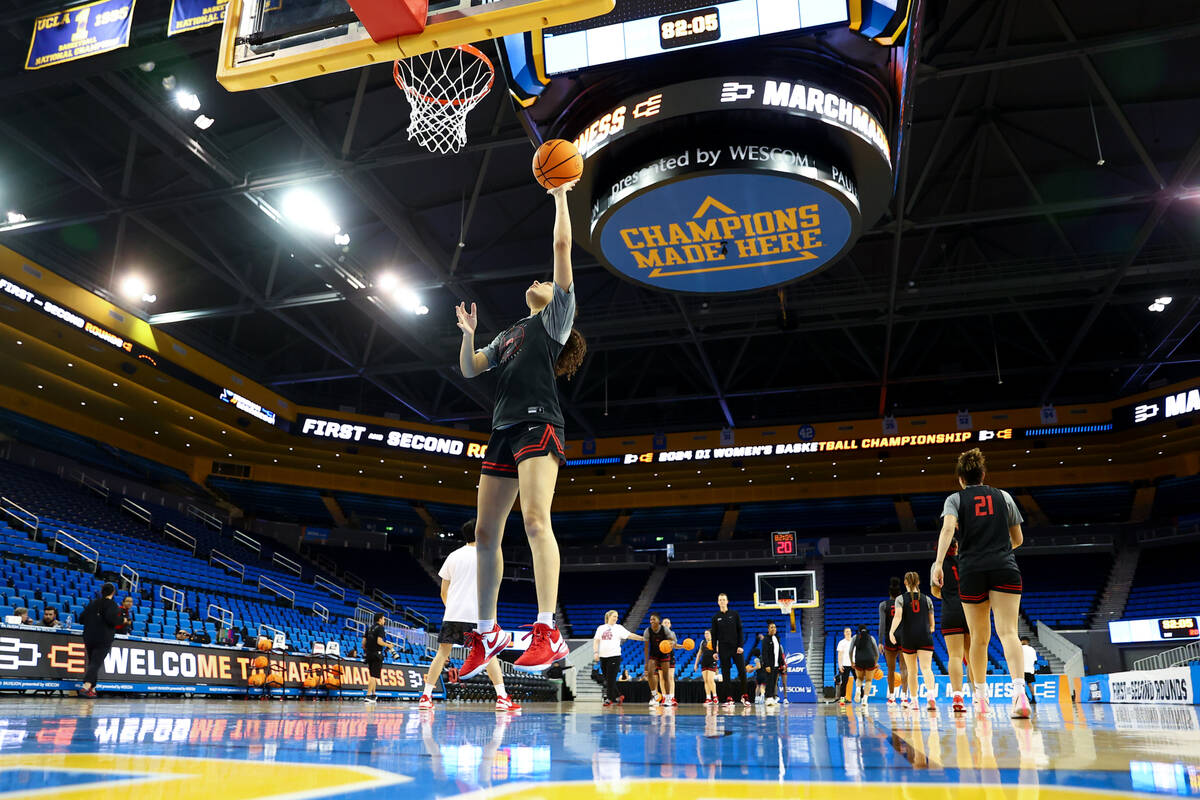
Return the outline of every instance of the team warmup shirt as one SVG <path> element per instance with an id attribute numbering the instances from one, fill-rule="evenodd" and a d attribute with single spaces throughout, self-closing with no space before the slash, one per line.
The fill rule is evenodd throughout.
<path id="1" fill-rule="evenodd" d="M 439 577 L 450 582 L 446 602 L 446 610 L 443 618 L 444 622 L 478 623 L 478 602 L 476 578 L 477 570 L 477 553 L 474 546 L 465 545 L 450 553 L 439 572 Z"/>
<path id="2" fill-rule="evenodd" d="M 655 632 L 652 628 L 648 627 L 645 632 L 644 636 L 649 644 L 649 659 L 667 660 L 673 657 L 673 650 L 663 654 L 660 648 L 661 642 L 666 641 L 674 642 L 674 636 L 667 628 L 660 626 L 659 631 Z"/>
<path id="3" fill-rule="evenodd" d="M 960 568 L 957 556 L 948 553 L 943 561 L 943 581 L 941 588 L 943 602 L 950 600 L 959 601 L 959 580 Z"/>
<path id="4" fill-rule="evenodd" d="M 702 670 L 716 670 L 716 654 L 714 650 L 710 649 L 707 643 L 701 645 L 700 664 Z"/>
<path id="5" fill-rule="evenodd" d="M 973 485 L 951 495 L 945 501 L 942 517 L 956 516 L 959 526 L 959 542 L 958 565 L 961 574 L 997 569 L 1018 569 L 1009 534 L 1009 527 L 1023 523 L 1023 518 L 1009 492 L 982 485 Z"/>
<path id="6" fill-rule="evenodd" d="M 932 602 L 928 596 L 921 593 L 906 592 L 898 597 L 895 603 L 903 617 L 896 631 L 896 638 L 901 647 L 910 651 L 932 646 L 932 634 L 930 630 L 929 621 L 932 611 Z"/>
<path id="7" fill-rule="evenodd" d="M 552 300 L 540 313 L 524 318 L 496 337 L 483 350 L 490 368 L 498 369 L 498 381 L 492 423 L 492 430 L 502 430 L 518 424 L 537 422 L 563 427 L 564 421 L 558 398 L 554 365 L 561 351 L 568 340 L 575 316 L 575 297 L 573 284 L 566 292 L 554 283 Z"/>
<path id="8" fill-rule="evenodd" d="M 742 623 L 739 613 L 731 608 L 724 612 L 718 611 L 712 618 L 710 628 L 714 642 L 729 645 L 736 647 L 742 646 L 745 640 Z"/>
<path id="9" fill-rule="evenodd" d="M 622 642 L 632 634 L 620 624 L 605 624 L 598 627 L 593 639 L 598 642 L 598 655 L 603 658 L 607 657 L 620 656 Z"/>

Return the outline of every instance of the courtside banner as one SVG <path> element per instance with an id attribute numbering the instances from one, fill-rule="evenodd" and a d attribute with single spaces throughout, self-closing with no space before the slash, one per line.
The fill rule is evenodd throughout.
<path id="1" fill-rule="evenodd" d="M 1038 674 L 1033 689 L 1038 702 L 1058 703 L 1062 700 L 1070 701 L 1070 694 L 1065 676 L 1057 674 Z M 1009 703 L 1013 700 L 1014 686 L 1008 675 L 988 675 L 987 682 L 989 700 L 995 703 Z M 934 675 L 937 692 L 936 701 L 945 701 L 952 698 L 953 689 L 948 675 Z M 886 678 L 873 681 L 869 702 L 886 702 L 887 694 Z M 963 692 L 966 699 L 971 699 L 973 691 L 969 681 L 964 681 Z M 919 688 L 920 700 L 928 699 L 928 693 L 922 679 Z"/>
<path id="2" fill-rule="evenodd" d="M 342 668 L 341 689 L 354 693 L 365 688 L 368 677 L 365 663 L 289 654 L 270 654 L 229 648 L 198 646 L 118 637 L 105 661 L 98 688 L 102 690 L 141 692 L 172 692 L 206 694 L 239 694 L 245 692 L 254 657 L 268 655 L 272 664 L 282 664 L 285 690 L 296 694 L 307 676 L 328 665 L 338 664 Z M 34 628 L 1 627 L 0 632 L 0 689 L 32 688 L 75 689 L 82 682 L 85 665 L 85 648 L 81 635 Z M 379 687 L 391 694 L 418 696 L 422 690 L 426 665 L 384 665 Z"/>
<path id="3" fill-rule="evenodd" d="M 129 46 L 135 0 L 98 0 L 61 11 L 35 18 L 25 69 L 33 70 L 71 61 Z"/>
<path id="4" fill-rule="evenodd" d="M 1154 670 L 1132 671 L 1084 677 L 1085 695 L 1088 700 L 1102 702 L 1123 703 L 1176 704 L 1193 705 L 1197 703 L 1196 687 L 1200 682 L 1200 664 Z"/>
<path id="5" fill-rule="evenodd" d="M 167 35 L 171 36 L 193 30 L 197 30 L 219 24 L 223 24 L 228 0 L 173 0 L 170 12 Z"/>

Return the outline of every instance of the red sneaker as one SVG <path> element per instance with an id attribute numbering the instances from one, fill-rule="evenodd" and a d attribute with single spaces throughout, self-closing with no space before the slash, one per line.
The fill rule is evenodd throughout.
<path id="1" fill-rule="evenodd" d="M 609 707 L 613 704 L 612 703 L 611 701 L 607 699 L 603 701 L 603 707 Z"/>
<path id="2" fill-rule="evenodd" d="M 567 657 L 569 650 L 558 629 L 546 624 L 538 623 L 532 626 L 532 631 L 525 636 L 531 639 L 528 649 L 515 661 L 514 666 L 523 671 L 541 673 L 557 661 Z"/>
<path id="3" fill-rule="evenodd" d="M 672 697 L 665 701 L 664 700 L 664 705 L 668 707 L 678 707 L 678 703 L 676 698 Z"/>
<path id="4" fill-rule="evenodd" d="M 486 634 L 471 631 L 464 633 L 464 642 L 470 649 L 469 655 L 463 663 L 459 670 L 459 681 L 468 680 L 483 671 L 492 658 L 509 645 L 511 641 L 511 636 L 497 625 L 493 630 Z"/>
<path id="5" fill-rule="evenodd" d="M 519 711 L 522 707 L 517 701 L 511 698 L 511 696 L 505 696 L 503 697 L 497 697 L 495 708 L 498 711 Z"/>

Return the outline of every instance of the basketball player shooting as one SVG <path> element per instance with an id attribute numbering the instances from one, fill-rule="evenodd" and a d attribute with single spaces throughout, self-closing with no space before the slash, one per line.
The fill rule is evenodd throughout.
<path id="1" fill-rule="evenodd" d="M 459 673 L 464 681 L 479 673 L 494 656 L 510 644 L 511 636 L 497 625 L 497 604 L 503 566 L 501 546 L 505 522 L 519 494 L 523 519 L 533 558 L 538 609 L 526 649 L 514 666 L 538 674 L 568 655 L 568 648 L 555 624 L 560 563 L 558 546 L 551 525 L 550 509 L 560 466 L 565 463 L 563 418 L 555 382 L 556 376 L 573 376 L 586 354 L 586 340 L 572 327 L 576 312 L 571 259 L 572 240 L 567 195 L 575 181 L 548 190 L 555 204 L 553 283 L 534 281 L 524 293 L 529 313 L 478 351 L 473 341 L 477 327 L 476 305 L 456 307 L 458 329 L 462 331 L 459 365 L 464 377 L 471 378 L 494 368 L 498 376 L 491 434 L 481 472 L 477 499 L 478 627 L 463 638 L 471 650 Z"/>

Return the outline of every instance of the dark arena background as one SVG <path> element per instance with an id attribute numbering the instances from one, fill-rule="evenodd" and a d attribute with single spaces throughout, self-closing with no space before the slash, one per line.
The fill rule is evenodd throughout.
<path id="1" fill-rule="evenodd" d="M 1200 797 L 1200 3 L 1048 0 L 109 0 L 0 0 L 0 797 L 605 799 Z M 959 454 L 979 447 L 990 485 L 957 495 L 964 554 L 998 498 L 1012 535 L 1019 512 L 1019 664 L 1009 663 L 1011 613 L 998 630 L 956 618 L 964 604 L 936 592 L 930 643 L 888 653 L 889 580 L 914 573 L 927 595 Z M 491 436 L 493 403 L 528 327 L 513 327 L 567 259 L 586 356 L 557 386 L 564 427 L 524 449 L 563 445 L 549 516 L 561 574 L 530 554 L 547 539 L 531 474 L 554 455 L 507 468 Z M 514 635 L 485 675 L 461 679 L 479 612 L 474 576 L 466 579 L 470 621 L 447 612 L 482 480 L 511 485 L 494 470 L 521 469 L 521 495 L 506 519 L 497 625 Z M 498 337 L 495 370 L 469 381 L 460 365 L 459 303 L 478 308 L 477 349 Z M 582 162 L 579 182 L 558 202 L 530 174 L 536 147 L 561 139 L 540 177 Z M 986 668 L 960 686 L 956 668 L 967 628 Z M 886 673 L 907 660 L 930 668 L 904 697 Z M 515 663 L 559 635 L 565 648 L 547 668 Z M 844 630 L 871 652 L 861 675 L 848 667 Z M 1000 621 L 1013 578 L 984 593 Z M 920 597 L 900 617 L 928 629 Z"/>

